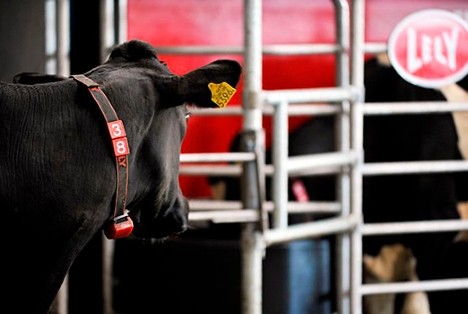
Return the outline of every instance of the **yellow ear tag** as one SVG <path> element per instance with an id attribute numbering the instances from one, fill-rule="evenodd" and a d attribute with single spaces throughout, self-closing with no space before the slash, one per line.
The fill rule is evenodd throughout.
<path id="1" fill-rule="evenodd" d="M 237 90 L 231 86 L 227 83 L 223 82 L 219 84 L 213 83 L 209 83 L 208 86 L 210 90 L 212 95 L 211 100 L 219 106 L 217 107 L 223 108 L 225 107 Z"/>

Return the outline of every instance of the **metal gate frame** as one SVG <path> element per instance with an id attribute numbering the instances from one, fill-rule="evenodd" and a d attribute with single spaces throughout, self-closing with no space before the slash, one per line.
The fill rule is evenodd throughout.
<path id="1" fill-rule="evenodd" d="M 221 219 L 214 211 L 198 218 L 209 219 L 211 214 L 212 220 L 246 222 L 242 235 L 243 289 L 242 309 L 245 314 L 261 314 L 262 264 L 266 247 L 295 240 L 337 234 L 339 242 L 337 253 L 339 269 L 337 288 L 338 313 L 362 314 L 362 297 L 370 294 L 456 289 L 468 288 L 468 279 L 452 279 L 397 283 L 375 284 L 362 284 L 362 237 L 380 234 L 434 232 L 468 230 L 468 222 L 459 220 L 423 221 L 419 222 L 364 224 L 362 214 L 362 176 L 410 173 L 430 173 L 464 171 L 468 170 L 468 161 L 443 161 L 365 164 L 363 157 L 363 115 L 424 113 L 468 111 L 468 103 L 448 104 L 444 102 L 414 103 L 385 103 L 366 105 L 364 97 L 364 53 L 386 51 L 386 44 L 366 44 L 364 36 L 365 24 L 365 0 L 349 0 L 351 10 L 347 1 L 333 0 L 336 14 L 337 41 L 335 45 L 289 45 L 270 47 L 262 45 L 261 30 L 262 0 L 244 0 L 244 44 L 245 82 L 242 114 L 244 118 L 243 131 L 255 133 L 256 148 L 263 149 L 261 118 L 272 105 L 274 122 L 273 163 L 274 171 L 265 166 L 266 172 L 273 175 L 273 227 L 265 229 L 258 228 L 259 212 L 272 208 L 258 203 L 257 187 L 249 185 L 243 194 L 251 197 L 243 199 L 240 207 L 245 215 L 237 215 L 238 204 L 228 214 Z M 264 91 L 262 87 L 262 54 L 292 54 L 300 52 L 314 54 L 332 53 L 336 55 L 337 73 L 336 88 Z M 338 190 L 339 204 L 326 204 L 338 210 L 337 216 L 330 219 L 288 226 L 287 218 L 294 204 L 287 203 L 287 177 L 294 172 L 312 172 L 323 168 L 338 174 L 340 178 Z M 289 114 L 308 113 L 317 114 L 339 114 L 337 151 L 332 153 L 287 158 L 287 126 Z M 234 169 L 224 173 L 247 175 L 250 179 L 256 175 L 254 167 L 244 166 L 242 171 Z M 219 53 L 220 49 L 211 50 L 206 47 L 197 49 L 197 53 Z M 189 154 L 193 157 L 181 156 L 181 161 L 197 161 L 197 154 Z M 255 153 L 241 160 L 245 163 L 254 163 Z M 333 103 L 329 106 L 315 107 L 306 103 Z M 191 167 L 191 173 L 210 174 Z M 189 51 L 191 49 L 178 47 L 171 52 Z M 314 210 L 324 210 L 323 204 L 315 204 Z M 240 161 L 240 155 L 228 154 L 234 160 Z M 203 202 L 198 204 L 198 209 L 210 206 Z M 234 53 L 239 51 L 231 48 L 225 53 Z M 206 154 L 200 154 L 200 160 L 206 160 Z M 297 103 L 302 103 L 301 110 L 293 105 Z M 228 114 L 236 114 L 234 109 Z M 222 202 L 215 205 L 222 207 Z M 198 212 L 191 216 L 197 217 Z"/>
<path id="2" fill-rule="evenodd" d="M 243 161 L 242 175 L 249 178 L 246 182 L 261 182 L 255 163 L 257 156 L 254 151 L 264 150 L 262 139 L 262 117 L 266 106 L 273 106 L 274 135 L 273 150 L 273 168 L 268 171 L 273 177 L 273 225 L 272 229 L 259 227 L 258 221 L 267 207 L 257 201 L 262 198 L 258 195 L 259 189 L 253 184 L 245 184 L 240 212 L 249 211 L 250 216 L 236 214 L 232 211 L 227 214 L 233 217 L 229 222 L 245 222 L 241 238 L 243 273 L 242 312 L 248 314 L 262 313 L 262 261 L 265 255 L 266 247 L 295 240 L 334 234 L 339 235 L 340 247 L 337 251 L 340 263 L 338 281 L 338 305 L 340 313 L 349 313 L 351 304 L 360 309 L 360 297 L 353 293 L 357 280 L 352 281 L 349 277 L 360 278 L 360 272 L 350 272 L 351 246 L 357 253 L 352 256 L 360 256 L 361 237 L 351 233 L 360 223 L 360 197 L 351 198 L 352 195 L 360 195 L 362 178 L 356 165 L 362 164 L 362 131 L 351 132 L 350 125 L 362 125 L 362 105 L 358 100 L 362 99 L 363 89 L 350 85 L 349 61 L 351 57 L 350 52 L 350 16 L 347 0 L 333 0 L 337 27 L 337 43 L 330 45 L 277 45 L 273 47 L 262 46 L 261 30 L 262 0 L 244 0 L 244 61 L 245 77 L 242 112 L 243 118 L 243 131 L 254 134 L 254 147 L 243 155 L 236 153 L 220 154 L 183 154 L 180 162 L 233 161 Z M 301 53 L 320 54 L 335 54 L 337 67 L 337 88 L 329 88 L 295 90 L 262 91 L 262 54 L 296 54 L 299 48 Z M 340 173 L 339 196 L 339 204 L 309 204 L 315 212 L 332 207 L 339 216 L 327 220 L 290 226 L 287 221 L 289 204 L 287 200 L 287 180 L 289 173 L 307 170 L 309 172 L 324 167 L 334 167 L 332 171 Z M 288 117 L 292 105 L 299 103 L 324 103 L 334 103 L 328 106 L 312 104 L 296 106 L 295 111 L 299 114 L 340 114 L 338 126 L 338 152 L 320 155 L 293 157 L 287 157 Z M 181 167 L 181 174 L 207 174 L 206 169 L 190 167 Z M 188 47 L 168 48 L 159 47 L 159 52 L 188 53 L 192 50 Z M 212 210 L 208 215 L 191 214 L 191 218 L 207 219 L 211 216 L 213 220 L 219 219 L 219 214 Z M 211 49 L 207 47 L 199 47 L 195 53 L 220 53 L 220 49 Z M 210 206 L 205 202 L 194 206 L 192 202 L 190 207 L 199 209 Z M 231 49 L 222 51 L 226 53 L 236 52 Z M 353 40 L 358 43 L 359 36 Z M 355 60 L 360 58 L 354 53 Z M 361 77 L 357 71 L 356 77 Z M 206 158 L 210 155 L 214 158 Z M 218 202 L 218 206 L 224 205 Z"/>

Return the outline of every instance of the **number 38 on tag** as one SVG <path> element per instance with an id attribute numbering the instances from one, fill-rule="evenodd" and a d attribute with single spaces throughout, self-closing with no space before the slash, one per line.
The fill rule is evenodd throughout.
<path id="1" fill-rule="evenodd" d="M 124 126 L 122 120 L 117 120 L 108 123 L 108 130 L 111 137 L 114 151 L 114 154 L 116 157 L 130 154 L 129 150 L 128 143 Z"/>

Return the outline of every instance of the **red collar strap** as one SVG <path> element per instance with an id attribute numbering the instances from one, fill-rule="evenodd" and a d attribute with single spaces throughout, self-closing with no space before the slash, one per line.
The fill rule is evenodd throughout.
<path id="1" fill-rule="evenodd" d="M 128 156 L 130 153 L 125 130 L 123 123 L 118 117 L 112 105 L 97 83 L 83 75 L 72 75 L 71 77 L 80 83 L 86 86 L 88 90 L 98 106 L 106 121 L 108 130 L 112 144 L 114 155 L 116 159 L 116 179 L 117 184 L 116 188 L 115 197 L 114 211 L 112 220 L 105 226 L 104 233 L 108 239 L 124 238 L 130 235 L 133 229 L 133 223 L 127 212 L 126 203 L 128 188 Z"/>

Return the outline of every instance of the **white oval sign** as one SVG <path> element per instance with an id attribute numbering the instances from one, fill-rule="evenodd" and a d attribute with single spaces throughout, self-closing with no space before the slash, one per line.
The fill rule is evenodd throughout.
<path id="1" fill-rule="evenodd" d="M 389 36 L 388 45 L 388 55 L 391 63 L 397 72 L 407 81 L 418 86 L 429 88 L 438 88 L 456 82 L 468 74 L 468 23 L 456 14 L 443 10 L 423 10 L 411 14 L 405 18 L 397 25 Z"/>

